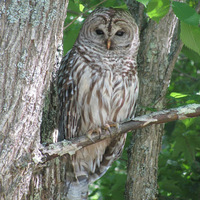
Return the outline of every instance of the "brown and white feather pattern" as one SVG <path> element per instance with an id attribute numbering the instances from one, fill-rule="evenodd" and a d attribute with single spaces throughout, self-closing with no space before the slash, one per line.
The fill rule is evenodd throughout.
<path id="1" fill-rule="evenodd" d="M 119 10 L 100 8 L 93 12 L 86 21 L 73 48 L 63 59 L 58 75 L 58 90 L 60 103 L 59 136 L 58 140 L 69 139 L 77 137 L 81 135 L 86 135 L 88 131 L 96 129 L 113 122 L 121 122 L 134 116 L 135 109 L 135 105 L 138 95 L 139 85 L 136 68 L 136 59 L 139 43 L 138 28 L 131 16 L 127 12 Z M 126 138 L 126 134 L 113 138 L 109 138 L 81 149 L 73 156 L 68 156 L 69 170 L 67 170 L 66 181 L 67 199 L 87 199 L 87 190 L 88 184 L 101 177 L 115 160 L 120 156 L 124 146 Z M 120 26 L 129 34 L 125 40 L 125 44 L 117 43 L 115 38 L 110 36 L 115 29 L 116 25 L 116 32 Z M 105 43 L 101 44 L 102 37 L 98 41 L 98 37 L 93 41 L 94 34 L 92 30 L 99 27 L 104 31 Z M 106 45 L 107 37 L 111 37 L 111 49 L 106 49 Z M 127 21 L 129 28 L 125 27 L 126 20 Z M 106 37 L 106 30 L 109 32 Z M 96 20 L 100 17 L 100 22 Z M 123 21 L 118 24 L 119 20 Z M 94 23 L 94 28 L 91 24 Z"/>

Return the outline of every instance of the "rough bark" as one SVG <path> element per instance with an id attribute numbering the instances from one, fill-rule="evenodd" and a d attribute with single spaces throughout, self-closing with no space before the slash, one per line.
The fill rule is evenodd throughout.
<path id="1" fill-rule="evenodd" d="M 45 94 L 50 84 L 52 73 L 57 63 L 56 57 L 57 49 L 62 40 L 63 28 L 63 23 L 65 18 L 68 1 L 62 0 L 49 0 L 45 1 L 33 0 L 24 0 L 20 1 L 1 1 L 0 4 L 0 91 L 0 183 L 0 195 L 1 199 L 21 199 L 28 192 L 30 180 L 35 166 L 31 164 L 34 151 L 36 151 L 40 143 L 40 129 L 42 114 L 43 103 Z"/>
<path id="2" fill-rule="evenodd" d="M 140 83 L 140 90 L 137 116 L 140 116 L 144 114 L 149 113 L 147 108 L 150 108 L 158 110 L 162 110 L 165 105 L 165 101 L 164 97 L 167 91 L 174 65 L 180 51 L 182 45 L 177 38 L 177 29 L 178 21 L 170 8 L 169 12 L 158 24 L 151 20 L 147 22 L 142 12 L 144 8 L 137 1 L 126 1 L 132 13 L 138 20 L 141 32 L 141 38 L 140 36 L 141 43 L 138 58 L 138 67 Z M 143 129 L 136 130 L 133 134 L 132 143 L 129 149 L 128 172 L 126 188 L 126 200 L 151 200 L 156 199 L 157 191 L 157 182 L 158 158 L 161 147 L 163 131 L 164 126 L 159 124 L 160 125 L 153 125 Z"/>

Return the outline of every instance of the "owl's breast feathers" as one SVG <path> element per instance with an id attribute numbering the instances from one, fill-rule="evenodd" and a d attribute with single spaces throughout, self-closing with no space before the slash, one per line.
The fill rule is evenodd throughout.
<path id="1" fill-rule="evenodd" d="M 69 138 L 84 134 L 89 130 L 102 126 L 109 122 L 121 122 L 133 116 L 136 101 L 138 96 L 139 84 L 136 68 L 136 61 L 129 58 L 122 58 L 114 56 L 112 58 L 111 56 L 100 58 L 97 56 L 89 56 L 89 52 L 82 54 L 83 48 L 79 47 L 78 50 L 72 50 L 69 55 L 65 56 L 62 62 L 58 79 L 58 84 L 62 85 L 58 91 L 61 100 L 61 107 L 64 108 L 61 115 L 62 119 L 62 130 L 65 134 L 65 138 Z"/>
<path id="2" fill-rule="evenodd" d="M 94 62 L 95 59 L 91 57 L 89 62 L 88 54 L 80 55 L 80 58 L 79 66 L 74 66 L 76 69 L 76 71 L 72 69 L 72 76 L 77 84 L 77 94 L 78 104 L 80 109 L 81 119 L 81 126 L 80 130 L 84 133 L 88 130 L 97 128 L 102 126 L 109 122 L 118 122 L 123 121 L 128 118 L 132 117 L 136 100 L 137 99 L 139 86 L 136 68 L 136 62 L 128 58 L 127 59 L 117 58 L 109 57 L 111 58 L 104 58 L 98 59 Z"/>

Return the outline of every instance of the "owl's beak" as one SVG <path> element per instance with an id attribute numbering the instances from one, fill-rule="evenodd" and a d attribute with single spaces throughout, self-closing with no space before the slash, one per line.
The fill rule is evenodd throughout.
<path id="1" fill-rule="evenodd" d="M 107 49 L 109 50 L 111 46 L 111 40 L 109 38 L 107 41 Z"/>

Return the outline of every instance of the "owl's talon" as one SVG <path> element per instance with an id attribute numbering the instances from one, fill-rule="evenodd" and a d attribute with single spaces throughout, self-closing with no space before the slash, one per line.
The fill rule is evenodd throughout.
<path id="1" fill-rule="evenodd" d="M 106 131 L 109 131 L 107 132 L 111 135 L 109 136 L 112 137 L 111 131 L 111 127 L 115 127 L 118 131 L 119 129 L 119 123 L 115 122 L 110 122 L 102 126 L 102 129 Z"/>
<path id="2" fill-rule="evenodd" d="M 101 130 L 100 128 L 95 128 L 97 129 L 91 129 L 87 132 L 86 136 L 94 143 L 96 142 L 92 139 L 91 135 L 94 133 L 95 133 L 99 134 L 99 138 L 100 138 Z"/>
<path id="3" fill-rule="evenodd" d="M 114 128 L 119 129 L 119 123 L 115 122 L 111 122 L 110 124 L 109 122 L 110 127 L 116 127 Z"/>
<path id="4" fill-rule="evenodd" d="M 94 143 L 96 142 L 92 139 L 90 132 L 89 134 L 87 132 L 86 136 Z"/>
<path id="5" fill-rule="evenodd" d="M 109 122 L 108 124 L 104 125 L 104 129 L 109 130 L 110 133 L 111 131 L 111 127 L 116 127 L 114 128 L 119 129 L 119 123 L 115 122 Z"/>
<path id="6" fill-rule="evenodd" d="M 102 129 L 106 131 L 111 132 L 111 129 L 109 124 L 106 124 L 102 126 Z"/>
<path id="7" fill-rule="evenodd" d="M 94 132 L 97 132 L 95 133 L 99 134 L 99 138 L 100 140 L 101 133 L 101 131 L 102 133 L 101 128 L 96 128 Z"/>

